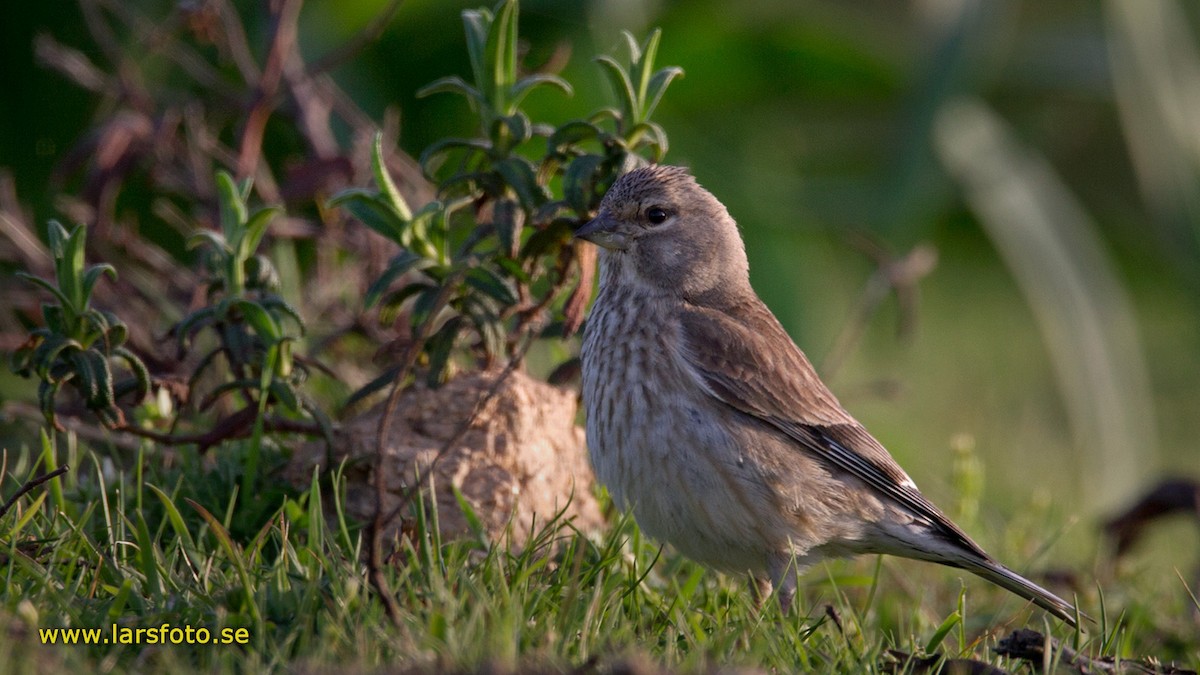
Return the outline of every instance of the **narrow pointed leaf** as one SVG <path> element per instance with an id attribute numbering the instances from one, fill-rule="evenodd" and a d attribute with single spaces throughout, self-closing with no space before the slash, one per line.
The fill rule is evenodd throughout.
<path id="1" fill-rule="evenodd" d="M 504 279 L 492 271 L 484 267 L 477 267 L 468 272 L 465 279 L 468 284 L 477 290 L 493 298 L 503 306 L 511 306 L 517 303 L 517 291 L 508 280 Z"/>
<path id="2" fill-rule="evenodd" d="M 528 160 L 520 157 L 512 156 L 495 163 L 494 170 L 501 175 L 505 182 L 515 193 L 526 210 L 532 212 L 540 205 L 549 199 L 546 189 L 538 183 L 536 170 Z"/>
<path id="3" fill-rule="evenodd" d="M 277 320 L 269 312 L 256 302 L 239 298 L 233 304 L 240 310 L 243 317 L 254 329 L 259 336 L 270 343 L 278 342 L 283 336 L 282 330 Z"/>
<path id="4" fill-rule="evenodd" d="M 563 177 L 563 188 L 565 200 L 575 211 L 581 219 L 590 217 L 590 210 L 595 197 L 595 176 L 596 172 L 606 159 L 601 155 L 589 154 L 576 158 L 567 168 Z"/>
<path id="5" fill-rule="evenodd" d="M 569 83 L 559 76 L 548 74 L 535 74 L 524 77 L 513 86 L 510 94 L 511 106 L 518 107 L 529 93 L 542 86 L 550 86 L 558 89 L 568 96 L 573 96 L 573 89 Z"/>
<path id="6" fill-rule="evenodd" d="M 486 53 L 489 30 L 493 20 L 491 13 L 485 9 L 477 10 L 463 10 L 462 15 L 466 37 L 467 48 L 475 85 L 481 92 L 486 85 Z"/>
<path id="7" fill-rule="evenodd" d="M 584 121 L 571 121 L 557 128 L 548 139 L 549 147 L 561 152 L 568 147 L 576 145 L 584 141 L 594 139 L 601 135 L 601 129 L 594 124 Z"/>
<path id="8" fill-rule="evenodd" d="M 621 118 L 631 124 L 636 123 L 636 93 L 627 73 L 615 59 L 606 55 L 601 55 L 594 60 L 600 65 L 603 73 L 618 100 L 622 114 Z"/>
<path id="9" fill-rule="evenodd" d="M 394 242 L 401 243 L 405 223 L 400 214 L 380 195 L 372 191 L 357 188 L 353 188 L 341 192 L 329 201 L 329 205 L 343 207 L 366 226 Z"/>
<path id="10" fill-rule="evenodd" d="M 398 278 L 409 271 L 423 269 L 432 264 L 429 260 L 417 255 L 410 251 L 402 251 L 389 262 L 388 266 L 380 276 L 368 289 L 364 298 L 364 308 L 372 308 Z"/>
<path id="11" fill-rule="evenodd" d="M 440 78 L 420 89 L 416 93 L 417 98 L 422 98 L 441 93 L 449 93 L 458 94 L 466 98 L 473 111 L 487 105 L 487 100 L 482 92 L 456 75 Z"/>
<path id="12" fill-rule="evenodd" d="M 387 168 L 383 147 L 383 132 L 376 132 L 373 143 L 372 160 L 372 169 L 376 183 L 380 191 L 403 221 L 409 221 L 412 217 L 411 209 L 397 188 Z"/>
<path id="13" fill-rule="evenodd" d="M 216 179 L 217 184 L 221 227 L 226 239 L 232 246 L 237 226 L 246 222 L 248 216 L 246 206 L 239 187 L 228 172 L 222 170 L 217 172 Z"/>
<path id="14" fill-rule="evenodd" d="M 257 211 L 246 221 L 244 236 L 240 246 L 239 257 L 245 259 L 253 255 L 268 230 L 268 227 L 272 219 L 283 211 L 278 207 L 267 207 Z"/>
<path id="15" fill-rule="evenodd" d="M 117 272 L 113 266 L 108 264 L 99 264 L 91 267 L 85 272 L 82 287 L 82 301 L 86 305 L 91 296 L 94 287 L 101 275 L 107 273 L 112 280 L 116 280 L 117 276 Z"/>
<path id="16" fill-rule="evenodd" d="M 650 119 L 654 111 L 661 100 L 668 86 L 675 78 L 684 76 L 683 68 L 672 66 L 661 69 L 654 73 L 649 83 L 646 98 L 643 102 L 643 112 L 641 120 L 645 121 Z"/>

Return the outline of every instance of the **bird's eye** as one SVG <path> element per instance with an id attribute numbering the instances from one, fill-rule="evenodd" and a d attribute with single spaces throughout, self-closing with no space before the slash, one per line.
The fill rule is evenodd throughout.
<path id="1" fill-rule="evenodd" d="M 651 207 L 646 212 L 646 219 L 652 224 L 656 225 L 664 223 L 668 219 L 669 215 L 667 211 L 659 207 Z"/>

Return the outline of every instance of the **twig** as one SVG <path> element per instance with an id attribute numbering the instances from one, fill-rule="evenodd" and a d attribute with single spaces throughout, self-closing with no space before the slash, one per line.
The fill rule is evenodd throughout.
<path id="1" fill-rule="evenodd" d="M 34 489 L 50 480 L 67 472 L 69 469 L 69 465 L 64 465 L 52 471 L 38 476 L 28 481 L 10 498 L 0 508 L 0 518 L 4 517 L 16 502 L 20 498 Z"/>
<path id="2" fill-rule="evenodd" d="M 245 81 L 248 83 L 262 76 L 252 56 L 241 18 L 238 14 L 236 8 L 227 0 L 221 0 L 214 4 L 221 22 L 230 56 Z"/>
<path id="3" fill-rule="evenodd" d="M 165 433 L 133 426 L 122 427 L 120 431 L 136 436 L 147 438 L 168 446 L 196 444 L 201 452 L 225 440 L 248 437 L 251 432 L 252 423 L 257 415 L 257 407 L 247 406 L 239 411 L 221 419 L 209 431 L 186 434 Z M 297 433 L 314 436 L 323 434 L 320 426 L 314 423 L 275 417 L 266 417 L 263 421 L 264 431 Z"/>
<path id="4" fill-rule="evenodd" d="M 308 76 L 315 76 L 337 67 L 357 54 L 363 47 L 379 38 L 402 4 L 404 0 L 392 0 L 373 18 L 371 22 L 352 37 L 341 45 L 320 57 L 307 68 Z"/>
<path id="5" fill-rule="evenodd" d="M 399 628 L 401 619 L 399 608 L 383 573 L 382 534 L 385 523 L 384 504 L 386 492 L 382 469 L 385 459 L 386 443 L 403 384 L 416 361 L 432 327 L 433 320 L 449 300 L 450 294 L 458 281 L 452 276 L 444 284 L 433 304 L 427 320 L 421 323 L 405 351 L 390 391 L 378 426 L 374 465 L 375 513 L 369 528 L 367 565 L 369 580 L 383 604 L 389 619 Z"/>
<path id="6" fill-rule="evenodd" d="M 274 13 L 273 35 L 270 50 L 258 86 L 255 100 L 246 118 L 241 137 L 237 171 L 239 179 L 256 175 L 266 123 L 274 107 L 273 100 L 283 76 L 284 68 L 290 53 L 296 46 L 298 20 L 301 0 L 281 0 L 279 7 Z"/>
<path id="7" fill-rule="evenodd" d="M 1118 662 L 1112 657 L 1094 658 L 1076 651 L 1070 647 L 1031 629 L 1018 629 L 999 641 L 993 649 L 997 654 L 1029 661 L 1034 667 L 1045 662 L 1057 663 L 1081 673 L 1130 673 L 1185 674 L 1195 675 L 1196 671 L 1169 664 L 1164 664 L 1156 660 L 1123 658 Z"/>
<path id="8" fill-rule="evenodd" d="M 861 337 L 871 317 L 879 308 L 890 292 L 894 292 L 900 305 L 898 332 L 901 336 L 906 335 L 915 321 L 916 307 L 916 288 L 919 280 L 930 273 L 936 265 L 937 255 L 936 249 L 926 244 L 919 244 L 902 257 L 896 257 L 871 240 L 860 236 L 851 242 L 875 262 L 876 269 L 865 285 L 856 307 L 821 364 L 822 375 L 828 380 L 839 368 Z"/>
<path id="9" fill-rule="evenodd" d="M 55 70 L 80 87 L 94 93 L 104 93 L 113 86 L 108 75 L 95 66 L 82 51 L 64 46 L 50 35 L 43 33 L 36 36 L 34 42 L 35 57 L 41 65 Z"/>

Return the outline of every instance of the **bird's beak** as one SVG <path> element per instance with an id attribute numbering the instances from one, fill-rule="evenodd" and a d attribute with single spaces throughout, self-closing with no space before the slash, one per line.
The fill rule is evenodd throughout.
<path id="1" fill-rule="evenodd" d="M 628 236 L 618 231 L 618 222 L 602 213 L 575 231 L 574 236 L 591 242 L 609 250 L 625 250 L 628 245 Z"/>

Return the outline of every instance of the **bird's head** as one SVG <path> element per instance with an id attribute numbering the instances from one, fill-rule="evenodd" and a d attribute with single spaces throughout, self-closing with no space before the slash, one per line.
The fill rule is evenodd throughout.
<path id="1" fill-rule="evenodd" d="M 724 206 L 709 192 L 699 185 L 687 170 L 680 167 L 654 165 L 631 171 L 618 178 L 602 200 L 598 215 L 574 233 L 578 237 L 592 242 L 605 249 L 601 263 L 611 267 L 606 276 L 619 275 L 618 283 L 638 282 L 694 300 L 715 293 L 739 291 L 749 287 L 747 262 L 744 246 L 736 224 Z"/>

